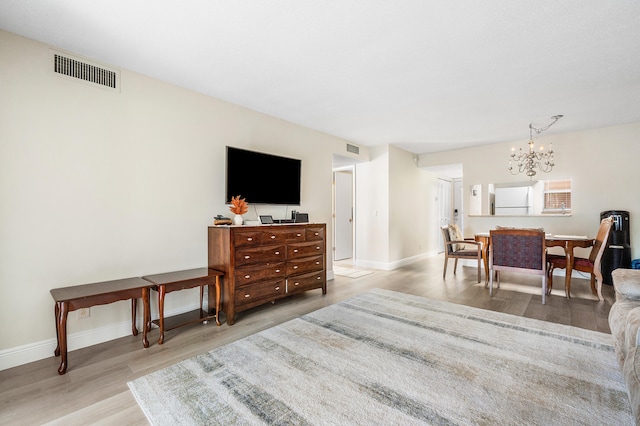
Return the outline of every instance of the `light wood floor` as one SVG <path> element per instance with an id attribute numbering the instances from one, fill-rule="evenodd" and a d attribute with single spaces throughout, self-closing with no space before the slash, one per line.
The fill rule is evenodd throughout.
<path id="1" fill-rule="evenodd" d="M 69 353 L 68 373 L 60 377 L 57 373 L 59 358 L 52 357 L 0 372 L 0 424 L 149 424 L 129 390 L 126 382 L 146 374 L 296 317 L 340 301 L 373 288 L 383 288 L 526 317 L 566 324 L 609 333 L 607 316 L 615 297 L 612 286 L 604 286 L 605 302 L 600 302 L 591 294 L 588 281 L 574 278 L 571 299 L 565 299 L 562 278 L 556 279 L 556 287 L 545 305 L 541 304 L 541 282 L 539 277 L 502 273 L 502 286 L 491 299 L 483 284 L 476 283 L 476 268 L 458 266 L 457 276 L 452 273 L 453 261 L 450 262 L 446 280 L 442 279 L 443 256 L 438 256 L 392 271 L 378 271 L 360 278 L 337 277 L 328 283 L 328 294 L 323 296 L 316 290 L 239 314 L 233 327 L 224 323 L 219 328 L 213 323 L 189 326 L 166 332 L 164 345 L 157 345 L 158 330 L 154 329 L 150 334 L 151 347 L 144 350 L 139 337 L 129 336 Z"/>

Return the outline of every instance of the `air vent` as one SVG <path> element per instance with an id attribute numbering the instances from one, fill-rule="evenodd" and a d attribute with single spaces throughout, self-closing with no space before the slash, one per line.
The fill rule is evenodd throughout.
<path id="1" fill-rule="evenodd" d="M 359 147 L 354 145 L 348 144 L 346 145 L 347 151 L 347 152 L 356 153 L 354 154 L 359 154 Z"/>
<path id="2" fill-rule="evenodd" d="M 54 52 L 53 54 L 54 72 L 58 74 L 77 79 L 109 89 L 119 90 L 119 72 L 114 70 L 107 69 L 101 66 L 89 63 L 87 61 Z"/>

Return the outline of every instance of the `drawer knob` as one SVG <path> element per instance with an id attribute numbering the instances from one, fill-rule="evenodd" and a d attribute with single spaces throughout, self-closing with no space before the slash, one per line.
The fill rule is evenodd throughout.
<path id="1" fill-rule="evenodd" d="M 319 250 L 320 250 L 320 246 L 317 246 L 316 249 Z"/>
<path id="2" fill-rule="evenodd" d="M 315 279 L 320 280 L 321 280 L 321 277 L 318 277 Z"/>
<path id="3" fill-rule="evenodd" d="M 248 275 L 244 275 L 246 276 L 243 278 L 248 279 L 252 276 Z"/>
<path id="4" fill-rule="evenodd" d="M 278 269 L 275 269 L 277 270 L 274 272 L 278 273 L 282 270 Z"/>
<path id="5" fill-rule="evenodd" d="M 298 252 L 298 249 L 294 249 L 293 252 L 296 253 Z"/>
<path id="6" fill-rule="evenodd" d="M 298 286 L 299 284 L 299 282 L 295 282 L 294 285 L 294 286 Z"/>
<path id="7" fill-rule="evenodd" d="M 299 267 L 297 265 L 293 267 L 293 269 L 297 269 Z"/>
<path id="8" fill-rule="evenodd" d="M 245 294 L 244 296 L 245 298 L 249 298 L 250 296 L 250 294 Z"/>
<path id="9" fill-rule="evenodd" d="M 250 259 L 251 256 L 247 255 L 245 255 L 244 258 L 246 259 Z"/>
<path id="10" fill-rule="evenodd" d="M 297 235 L 297 237 L 301 237 L 302 236 L 299 232 Z"/>
<path id="11" fill-rule="evenodd" d="M 281 253 L 278 251 L 276 251 L 275 254 L 278 255 Z"/>
<path id="12" fill-rule="evenodd" d="M 280 287 L 278 286 L 274 288 L 276 289 L 274 290 L 279 291 L 280 289 Z"/>
<path id="13" fill-rule="evenodd" d="M 269 238 L 274 239 L 277 237 L 274 235 L 273 235 Z"/>
<path id="14" fill-rule="evenodd" d="M 318 261 L 317 260 L 316 265 L 319 265 L 321 263 Z"/>
<path id="15" fill-rule="evenodd" d="M 247 240 L 247 241 L 251 241 L 254 239 L 252 237 L 248 237 Z"/>
<path id="16" fill-rule="evenodd" d="M 319 233 L 317 232 L 315 232 L 315 236 L 319 236 Z"/>

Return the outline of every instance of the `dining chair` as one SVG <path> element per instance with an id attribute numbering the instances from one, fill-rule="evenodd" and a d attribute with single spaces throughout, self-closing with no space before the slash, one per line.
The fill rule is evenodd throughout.
<path id="1" fill-rule="evenodd" d="M 542 276 L 542 304 L 546 304 L 547 286 L 545 234 L 544 230 L 508 228 L 509 229 L 496 229 L 490 231 L 489 265 L 490 270 L 489 293 L 493 297 L 493 284 L 495 275 L 498 289 L 500 285 L 500 272 L 505 271 L 538 275 Z"/>
<path id="2" fill-rule="evenodd" d="M 481 279 L 482 242 L 477 242 L 473 239 L 465 239 L 458 225 L 453 224 L 441 227 L 444 243 L 444 250 L 445 256 L 444 263 L 443 280 L 446 276 L 447 268 L 449 259 L 455 259 L 454 266 L 454 276 L 457 268 L 458 259 L 477 259 L 477 279 L 479 283 Z"/>
<path id="3" fill-rule="evenodd" d="M 591 250 L 588 258 L 578 257 L 574 258 L 573 270 L 576 270 L 590 274 L 590 282 L 592 293 L 597 296 L 600 300 L 604 300 L 602 293 L 602 279 L 601 264 L 602 256 L 606 247 L 613 221 L 613 217 L 608 217 L 601 221 L 596 238 L 592 241 Z M 568 261 L 567 253 L 565 251 L 565 255 L 547 254 L 548 270 L 548 293 L 550 293 L 553 285 L 553 271 L 556 269 L 566 269 Z M 570 284 L 571 280 L 565 280 L 565 293 L 567 298 L 570 298 Z"/>

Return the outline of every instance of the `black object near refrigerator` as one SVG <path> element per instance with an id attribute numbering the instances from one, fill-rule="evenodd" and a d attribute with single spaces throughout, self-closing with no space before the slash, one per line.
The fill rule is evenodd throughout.
<path id="1" fill-rule="evenodd" d="M 609 210 L 601 212 L 600 216 L 600 220 L 613 216 L 613 224 L 610 233 L 607 245 L 603 254 L 602 259 L 601 268 L 603 276 L 603 282 L 609 285 L 613 285 L 611 274 L 612 271 L 618 268 L 631 268 L 631 262 L 629 211 Z"/>

